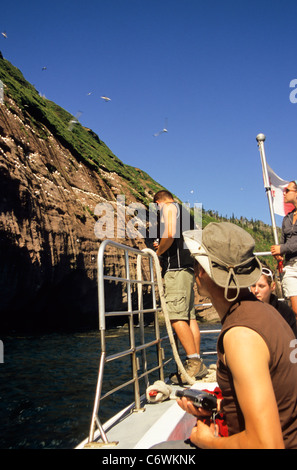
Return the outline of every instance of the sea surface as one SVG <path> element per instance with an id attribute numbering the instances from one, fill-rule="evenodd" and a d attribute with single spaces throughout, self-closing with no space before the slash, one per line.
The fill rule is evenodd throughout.
<path id="1" fill-rule="evenodd" d="M 88 436 L 98 375 L 100 352 L 100 335 L 98 331 L 89 332 L 24 336 L 20 335 L 1 337 L 4 349 L 4 362 L 0 364 L 1 381 L 0 386 L 0 449 L 72 449 Z M 100 410 L 100 417 L 102 424 L 124 406 L 133 401 L 133 391 L 124 389 L 110 401 L 104 400 Z M 107 344 L 112 355 L 113 351 L 126 349 L 128 342 L 128 327 L 107 331 Z M 104 376 L 108 388 L 114 380 L 119 381 L 128 377 L 130 362 L 129 358 L 118 364 L 113 362 Z M 202 335 L 201 351 L 215 351 L 217 335 L 211 336 Z M 204 357 L 206 365 L 217 362 L 215 356 Z M 166 358 L 172 357 L 170 344 L 164 348 Z M 200 329 L 215 329 L 221 326 L 203 324 Z M 167 366 L 168 373 L 176 371 L 174 361 Z M 146 327 L 145 331 L 148 338 L 153 334 L 153 327 Z M 152 383 L 158 379 L 157 375 L 149 381 Z M 166 335 L 165 326 L 161 334 Z"/>

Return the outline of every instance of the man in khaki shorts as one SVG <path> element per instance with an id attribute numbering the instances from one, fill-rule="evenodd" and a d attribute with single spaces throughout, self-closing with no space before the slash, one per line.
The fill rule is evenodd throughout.
<path id="1" fill-rule="evenodd" d="M 170 192 L 163 190 L 155 194 L 154 201 L 160 209 L 161 220 L 160 221 L 160 242 L 154 244 L 156 252 L 160 259 L 163 270 L 166 303 L 169 316 L 172 326 L 181 344 L 185 351 L 187 358 L 184 365 L 186 373 L 191 377 L 199 379 L 204 377 L 207 373 L 207 369 L 200 356 L 200 332 L 195 313 L 194 300 L 194 281 L 193 260 L 188 249 L 184 246 L 184 242 L 182 234 L 182 209 L 180 205 L 175 203 Z M 177 373 L 170 376 L 172 383 L 179 384 L 186 384 L 187 380 L 181 373 Z"/>

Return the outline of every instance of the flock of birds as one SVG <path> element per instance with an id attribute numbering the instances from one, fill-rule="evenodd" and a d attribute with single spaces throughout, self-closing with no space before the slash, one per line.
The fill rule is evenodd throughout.
<path id="1" fill-rule="evenodd" d="M 80 121 L 78 121 L 79 116 L 83 113 L 79 112 L 74 118 L 69 121 L 68 130 L 72 131 L 73 128 L 75 124 L 76 124 Z M 153 133 L 154 137 L 157 137 L 162 134 L 168 132 L 167 125 L 167 119 L 166 117 L 164 128 L 158 132 L 154 134 Z M 101 96 L 100 98 L 106 102 L 112 101 L 110 100 L 112 99 L 106 96 Z M 7 39 L 7 34 L 5 31 L 1 32 L 1 33 L 4 38 Z M 42 67 L 42 71 L 46 71 L 48 67 L 44 66 Z M 91 92 L 90 92 L 86 94 L 89 96 L 93 93 Z"/>
<path id="2" fill-rule="evenodd" d="M 79 111 L 76 115 L 75 117 L 74 117 L 69 121 L 68 128 L 69 131 L 72 131 L 75 125 L 79 123 L 79 117 L 81 116 L 82 112 Z M 164 128 L 152 136 L 157 137 L 164 133 L 168 132 L 167 126 L 168 122 L 167 118 L 165 119 Z M 100 98 L 106 102 L 112 101 L 110 100 L 112 99 L 106 96 L 101 96 Z M 2 36 L 6 39 L 7 39 L 7 33 L 5 32 L 1 32 Z M 44 66 L 43 65 L 42 70 L 42 71 L 46 71 L 48 67 Z M 88 91 L 87 96 L 89 96 L 93 93 Z M 192 196 L 195 190 L 191 190 L 190 193 Z"/>
<path id="3" fill-rule="evenodd" d="M 68 130 L 72 131 L 75 124 L 79 123 L 79 118 L 82 113 L 83 112 L 78 112 L 74 118 L 69 121 Z M 163 133 L 167 133 L 168 132 L 167 125 L 167 119 L 166 117 L 164 128 L 158 132 L 154 134 L 153 134 L 155 138 Z M 110 100 L 112 99 L 106 96 L 101 96 L 100 98 L 106 102 L 112 101 Z M 93 93 L 88 91 L 87 96 L 89 96 Z M 43 67 L 42 70 L 46 70 L 46 67 Z"/>

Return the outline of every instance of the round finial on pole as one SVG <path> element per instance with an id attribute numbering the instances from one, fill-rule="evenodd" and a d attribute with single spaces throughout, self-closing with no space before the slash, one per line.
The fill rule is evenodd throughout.
<path id="1" fill-rule="evenodd" d="M 262 142 L 260 141 L 264 142 L 266 138 L 267 137 L 263 134 L 261 133 L 257 135 L 256 139 L 258 142 Z"/>

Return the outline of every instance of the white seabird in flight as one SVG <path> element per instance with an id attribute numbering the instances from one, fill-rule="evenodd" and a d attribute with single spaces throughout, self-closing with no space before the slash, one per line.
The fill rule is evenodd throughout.
<path id="1" fill-rule="evenodd" d="M 163 129 L 160 131 L 154 134 L 155 138 L 156 137 L 163 133 L 167 133 L 168 132 L 167 127 L 167 118 L 165 121 L 165 125 Z"/>

